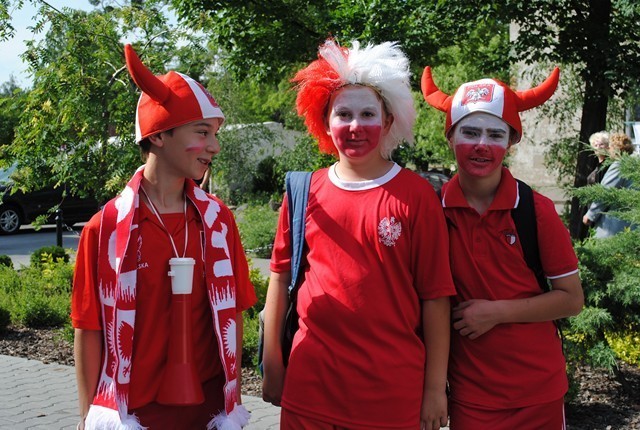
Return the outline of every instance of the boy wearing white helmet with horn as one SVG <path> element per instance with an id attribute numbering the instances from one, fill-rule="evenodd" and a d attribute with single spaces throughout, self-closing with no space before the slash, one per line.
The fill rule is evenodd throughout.
<path id="1" fill-rule="evenodd" d="M 75 333 L 74 349 L 81 419 L 79 429 L 241 429 L 248 421 L 249 414 L 241 404 L 240 379 L 242 340 L 242 312 L 254 304 L 257 298 L 248 277 L 248 267 L 233 215 L 221 201 L 199 188 L 193 180 L 202 178 L 220 147 L 216 135 L 225 117 L 212 96 L 195 80 L 173 71 L 156 77 L 142 63 L 130 45 L 125 45 L 125 56 L 129 73 L 142 92 L 136 111 L 136 139 L 146 160 L 119 195 L 108 203 L 84 227 L 79 246 L 74 277 L 71 315 Z M 191 268 L 182 285 L 175 282 L 181 267 L 173 264 L 185 264 Z"/>
<path id="2" fill-rule="evenodd" d="M 502 164 L 506 151 L 520 140 L 523 131 L 518 113 L 544 103 L 554 92 L 560 76 L 556 68 L 549 78 L 538 87 L 517 93 L 498 80 L 486 79 L 463 84 L 452 97 L 437 89 L 428 66 L 422 77 L 422 89 L 426 102 L 446 113 L 445 133 L 458 163 L 458 173 L 442 189 L 441 200 L 449 228 L 452 272 L 458 294 L 454 301 L 449 370 L 450 397 L 449 406 L 451 430 L 514 429 L 564 429 L 564 396 L 568 387 L 562 345 L 554 320 L 578 314 L 583 306 L 583 297 L 576 256 L 568 233 L 557 214 L 552 201 L 536 192 L 532 193 L 539 258 L 544 276 L 539 283 L 523 254 L 523 243 L 511 212 L 530 188 L 515 179 Z M 540 289 L 550 280 L 551 290 Z"/>

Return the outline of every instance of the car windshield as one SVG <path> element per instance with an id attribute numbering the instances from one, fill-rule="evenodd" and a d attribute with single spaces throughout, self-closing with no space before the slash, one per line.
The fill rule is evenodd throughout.
<path id="1" fill-rule="evenodd" d="M 15 165 L 12 165 L 6 168 L 0 168 L 0 184 L 6 184 L 11 182 L 10 175 L 15 171 L 16 167 Z"/>

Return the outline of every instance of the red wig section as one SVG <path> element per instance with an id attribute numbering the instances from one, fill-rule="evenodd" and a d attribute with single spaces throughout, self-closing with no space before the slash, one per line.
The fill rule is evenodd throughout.
<path id="1" fill-rule="evenodd" d="M 325 59 L 320 58 L 298 72 L 292 80 L 297 86 L 298 93 L 296 100 L 296 107 L 298 115 L 304 117 L 309 133 L 317 139 L 320 151 L 337 156 L 338 152 L 331 138 L 327 133 L 326 116 L 331 95 L 344 84 L 339 75 Z M 348 51 L 343 48 L 344 55 L 348 56 Z"/>

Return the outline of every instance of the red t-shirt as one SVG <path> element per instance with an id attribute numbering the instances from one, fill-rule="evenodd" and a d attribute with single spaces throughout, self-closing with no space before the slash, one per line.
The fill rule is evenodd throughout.
<path id="1" fill-rule="evenodd" d="M 159 388 L 166 358 L 170 331 L 171 282 L 167 274 L 169 267 L 168 260 L 174 256 L 170 240 L 156 216 L 145 204 L 141 203 L 139 215 L 139 239 L 135 248 L 138 254 L 136 312 L 130 389 L 129 394 L 129 409 L 135 409 L 154 401 Z M 189 203 L 187 211 L 189 237 L 186 256 L 195 258 L 191 321 L 194 356 L 201 382 L 206 381 L 224 371 L 219 357 L 217 340 L 213 331 L 212 315 L 204 280 L 203 255 L 203 227 L 196 209 Z M 102 330 L 102 324 L 97 277 L 98 245 L 101 213 L 97 213 L 84 227 L 78 248 L 72 295 L 72 323 L 75 328 L 91 330 Z M 249 280 L 247 263 L 235 223 L 230 215 L 228 222 L 229 228 L 229 250 L 236 281 L 238 311 L 244 311 L 256 302 L 255 292 Z M 170 232 L 181 257 L 184 248 L 185 220 L 183 213 L 161 214 L 165 227 Z"/>
<path id="2" fill-rule="evenodd" d="M 425 351 L 421 333 L 421 301 L 455 294 L 450 272 L 447 233 L 443 215 L 432 187 L 417 175 L 396 165 L 388 174 L 376 180 L 355 183 L 339 181 L 332 168 L 313 173 L 306 216 L 305 240 L 308 247 L 306 254 L 305 279 L 298 293 L 299 330 L 295 336 L 285 381 L 282 405 L 295 413 L 350 428 L 389 428 L 418 427 L 424 380 Z M 288 205 L 286 200 L 282 207 L 270 269 L 275 272 L 290 272 Z"/>
<path id="3" fill-rule="evenodd" d="M 488 409 L 518 408 L 560 399 L 567 391 L 567 380 L 560 339 L 554 323 L 550 321 L 538 323 L 500 324 L 473 341 L 452 329 L 449 378 L 452 400 Z M 472 299 L 511 300 L 537 296 L 542 293 L 533 273 L 526 264 L 511 212 L 519 198 L 517 182 L 507 169 L 503 169 L 502 178 L 494 199 L 488 210 L 482 216 L 467 204 L 456 176 L 443 189 L 443 204 L 449 227 L 452 272 L 458 295 L 455 301 L 460 302 Z M 549 278 L 558 278 L 577 273 L 578 262 L 567 230 L 557 214 L 552 201 L 534 191 L 534 201 L 540 257 L 545 275 Z"/>

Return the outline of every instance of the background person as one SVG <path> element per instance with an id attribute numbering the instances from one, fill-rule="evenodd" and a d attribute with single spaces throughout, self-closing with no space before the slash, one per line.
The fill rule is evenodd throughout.
<path id="1" fill-rule="evenodd" d="M 620 175 L 620 157 L 624 154 L 632 154 L 634 151 L 634 147 L 630 137 L 623 133 L 615 133 L 610 135 L 608 152 L 610 157 L 613 161 L 600 181 L 601 185 L 607 188 L 629 188 L 632 184 L 631 180 L 624 178 Z M 595 238 L 603 238 L 612 236 L 631 226 L 629 222 L 621 220 L 610 215 L 606 212 L 616 209 L 602 202 L 593 202 L 586 213 L 583 218 L 583 223 L 588 226 L 595 228 Z"/>
<path id="2" fill-rule="evenodd" d="M 597 184 L 601 182 L 609 166 L 604 162 L 609 155 L 609 133 L 602 131 L 601 132 L 597 132 L 591 135 L 589 139 L 589 143 L 598 159 L 598 164 L 594 170 L 587 176 L 587 184 L 590 185 Z"/>

